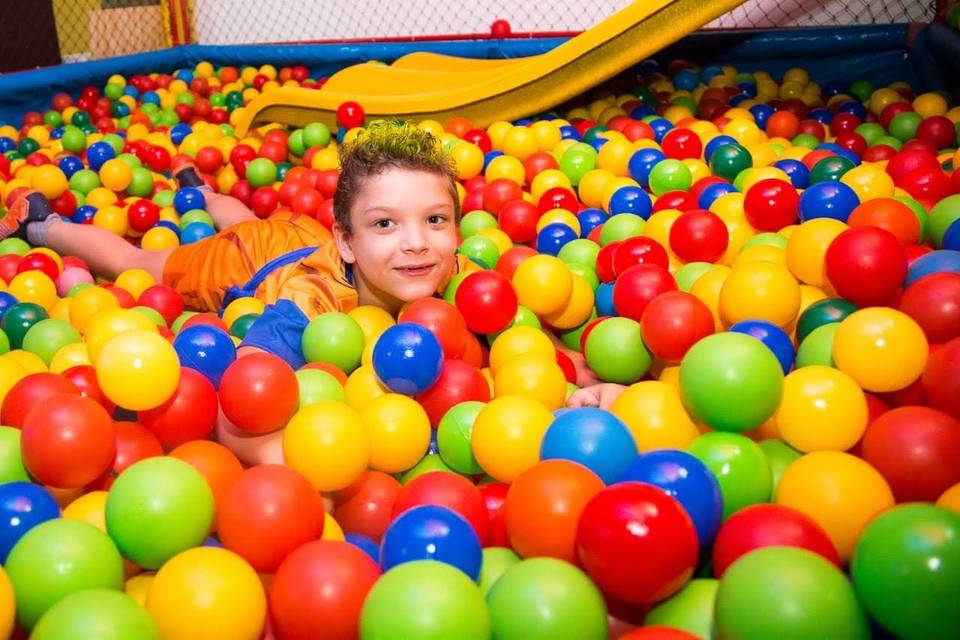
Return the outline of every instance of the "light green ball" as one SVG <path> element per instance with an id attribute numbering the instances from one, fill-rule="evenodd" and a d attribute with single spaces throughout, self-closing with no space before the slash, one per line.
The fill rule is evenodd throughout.
<path id="1" fill-rule="evenodd" d="M 311 320 L 302 336 L 302 345 L 305 358 L 309 362 L 325 362 L 336 366 L 347 375 L 359 366 L 365 343 L 364 335 L 360 325 L 351 317 L 341 312 L 328 312 L 316 317 Z"/>
<path id="2" fill-rule="evenodd" d="M 65 345 L 82 342 L 82 337 L 77 329 L 67 321 L 58 319 L 48 318 L 38 322 L 28 329 L 23 339 L 23 349 L 39 356 L 48 367 L 55 354 Z"/>

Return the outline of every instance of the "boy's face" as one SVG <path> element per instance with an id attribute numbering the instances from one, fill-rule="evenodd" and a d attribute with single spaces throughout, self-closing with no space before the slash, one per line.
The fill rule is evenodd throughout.
<path id="1" fill-rule="evenodd" d="M 353 273 L 360 304 L 375 304 L 395 314 L 405 303 L 434 295 L 440 284 L 454 269 L 458 237 L 454 206 L 446 177 L 428 172 L 395 168 L 391 168 L 364 181 L 350 212 L 352 229 L 349 234 L 335 224 L 333 231 L 343 260 L 353 265 Z"/>

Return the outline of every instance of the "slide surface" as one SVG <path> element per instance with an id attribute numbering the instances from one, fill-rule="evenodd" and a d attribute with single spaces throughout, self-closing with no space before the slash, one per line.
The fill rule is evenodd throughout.
<path id="1" fill-rule="evenodd" d="M 543 112 L 618 74 L 743 2 L 743 0 L 641 0 L 628 6 L 593 27 L 542 55 L 506 60 L 481 60 L 418 52 L 401 57 L 390 66 L 374 62 L 352 66 L 333 74 L 321 90 L 284 87 L 256 97 L 244 110 L 236 129 L 243 136 L 250 129 L 273 121 L 299 127 L 318 120 L 334 128 L 336 110 L 341 103 L 354 100 L 362 105 L 368 118 L 435 119 L 444 122 L 455 116 L 466 117 L 480 128 L 499 120 L 513 120 Z"/>

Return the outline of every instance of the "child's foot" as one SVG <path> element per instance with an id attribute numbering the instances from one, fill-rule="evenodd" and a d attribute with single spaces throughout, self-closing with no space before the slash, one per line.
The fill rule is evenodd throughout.
<path id="1" fill-rule="evenodd" d="M 201 177 L 193 164 L 187 163 L 180 166 L 172 172 L 174 178 L 177 183 L 178 189 L 191 188 L 205 189 L 210 190 L 208 186 Z"/>
<path id="2" fill-rule="evenodd" d="M 6 214 L 0 221 L 0 239 L 12 236 L 27 239 L 26 229 L 31 223 L 44 221 L 53 214 L 49 201 L 38 191 L 28 191 L 17 198 L 9 208 Z"/>

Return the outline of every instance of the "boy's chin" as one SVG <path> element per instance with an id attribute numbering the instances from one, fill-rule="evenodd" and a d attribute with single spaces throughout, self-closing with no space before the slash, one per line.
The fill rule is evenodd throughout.
<path id="1" fill-rule="evenodd" d="M 406 304 L 408 304 L 424 298 L 432 297 L 437 291 L 440 282 L 428 283 L 408 284 L 399 288 L 393 292 L 394 297 Z"/>

